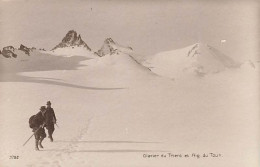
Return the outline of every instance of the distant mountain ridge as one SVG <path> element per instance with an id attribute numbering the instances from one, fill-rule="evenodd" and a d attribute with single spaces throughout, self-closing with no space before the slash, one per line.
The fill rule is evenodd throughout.
<path id="1" fill-rule="evenodd" d="M 111 38 L 106 38 L 101 48 L 96 52 L 92 52 L 90 47 L 88 46 L 86 42 L 82 40 L 81 35 L 79 34 L 74 30 L 69 30 L 63 38 L 61 42 L 52 49 L 49 51 L 44 50 L 46 49 L 37 49 L 41 52 L 50 54 L 54 55 L 69 56 L 77 55 L 78 56 L 86 56 L 92 58 L 96 56 L 102 57 L 109 54 L 110 55 L 117 53 L 121 53 L 130 54 L 134 51 L 131 47 L 127 47 L 120 45 L 117 43 Z M 13 57 L 15 58 L 18 56 L 15 52 L 16 49 L 14 47 L 8 48 L 10 47 L 5 47 L 1 53 L 4 57 L 9 58 Z M 19 50 L 23 52 L 27 55 L 29 56 L 32 51 L 36 50 L 36 48 L 29 48 L 24 45 L 21 44 L 19 48 L 18 49 Z"/>
<path id="2" fill-rule="evenodd" d="M 7 46 L 0 50 L 1 58 L 11 58 L 19 60 L 28 59 L 30 55 L 37 55 L 38 53 L 42 54 L 68 57 L 75 56 L 82 56 L 91 59 L 101 58 L 105 63 L 112 64 L 115 62 L 120 63 L 115 59 L 119 59 L 128 61 L 129 59 L 133 60 L 138 64 L 158 75 L 172 78 L 184 76 L 184 74 L 190 74 L 201 77 L 210 74 L 219 73 L 228 69 L 240 67 L 247 68 L 257 68 L 254 62 L 249 61 L 245 63 L 239 63 L 227 56 L 217 49 L 207 44 L 201 43 L 196 43 L 187 47 L 169 51 L 161 52 L 155 55 L 145 57 L 141 55 L 136 54 L 131 47 L 127 47 L 119 44 L 111 38 L 106 38 L 103 43 L 100 49 L 96 52 L 91 51 L 90 47 L 82 39 L 80 34 L 73 30 L 71 30 L 66 33 L 61 42 L 50 51 L 43 49 L 30 48 L 22 44 L 17 48 L 11 46 Z"/>
<path id="3" fill-rule="evenodd" d="M 0 53 L 6 58 L 16 58 L 20 55 L 18 54 L 20 50 L 21 52 L 19 53 L 22 53 L 28 56 L 30 56 L 30 53 L 34 50 L 36 49 L 32 48 L 29 48 L 22 44 L 21 44 L 19 48 L 18 49 L 13 47 L 14 46 L 8 46 L 4 47 L 2 51 Z"/>

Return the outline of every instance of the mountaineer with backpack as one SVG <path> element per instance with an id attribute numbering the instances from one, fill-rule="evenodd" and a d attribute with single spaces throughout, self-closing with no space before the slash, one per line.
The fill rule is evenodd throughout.
<path id="1" fill-rule="evenodd" d="M 45 118 L 44 116 L 46 111 L 46 107 L 45 106 L 41 106 L 40 111 L 35 115 L 31 116 L 29 120 L 29 124 L 30 128 L 32 128 L 34 133 L 35 139 L 35 150 L 38 151 L 39 149 L 40 148 L 38 147 L 43 148 L 42 143 L 42 142 L 46 136 L 45 129 L 44 131 L 45 122 Z"/>

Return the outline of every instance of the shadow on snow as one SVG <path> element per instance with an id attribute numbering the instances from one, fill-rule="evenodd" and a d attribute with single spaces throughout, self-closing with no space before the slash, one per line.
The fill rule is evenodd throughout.
<path id="1" fill-rule="evenodd" d="M 126 153 L 143 152 L 171 152 L 167 150 L 145 150 L 131 149 L 127 149 L 121 150 L 119 149 L 115 150 L 117 149 L 111 150 L 74 150 L 58 149 L 50 149 L 48 150 L 41 150 L 39 151 L 44 151 L 48 152 L 50 151 L 57 152 L 61 151 L 59 152 L 74 153 L 85 153 L 83 152 L 90 153 Z"/>
<path id="2" fill-rule="evenodd" d="M 31 77 L 19 75 L 18 73 L 23 72 L 49 71 L 58 70 L 77 70 L 79 66 L 80 67 L 85 65 L 83 65 L 78 64 L 82 61 L 90 59 L 85 57 L 79 56 L 66 57 L 58 56 L 53 56 L 44 54 L 44 55 L 31 56 L 24 60 L 13 59 L 11 60 L 5 59 L 1 59 L 5 61 L 0 61 L 0 82 L 22 82 L 35 83 L 53 85 L 68 87 L 81 89 L 94 90 L 111 90 L 126 89 L 124 88 L 108 88 L 90 87 L 78 85 L 62 82 L 64 80 L 60 79 L 44 77 Z"/>
<path id="3" fill-rule="evenodd" d="M 134 144 L 143 143 L 150 143 L 159 144 L 162 142 L 155 142 L 141 141 L 65 141 L 64 141 L 59 140 L 54 142 L 58 142 L 71 143 L 119 143 L 117 144 L 124 143 L 136 143 Z"/>

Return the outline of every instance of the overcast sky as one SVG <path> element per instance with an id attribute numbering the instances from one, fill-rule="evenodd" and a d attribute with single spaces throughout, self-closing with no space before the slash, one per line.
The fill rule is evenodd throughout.
<path id="1" fill-rule="evenodd" d="M 123 45 L 130 46 L 138 53 L 147 55 L 151 55 L 163 51 L 171 50 L 183 47 L 199 42 L 206 43 L 215 47 L 234 59 L 239 60 L 253 59 L 260 56 L 259 47 L 260 30 L 259 19 L 259 0 L 215 0 L 184 1 L 182 0 L 147 0 L 139 1 L 135 0 L 131 1 L 125 0 L 95 0 L 91 1 L 83 0 L 75 0 L 71 1 L 61 0 L 2 0 L 0 3 L 0 47 L 11 45 L 18 47 L 21 43 L 29 47 L 33 47 L 51 49 L 58 44 L 69 30 L 73 29 L 80 33 L 84 41 L 95 51 L 99 49 L 103 43 L 104 39 L 110 37 L 119 44 Z M 227 41 L 221 43 L 223 39 Z"/>

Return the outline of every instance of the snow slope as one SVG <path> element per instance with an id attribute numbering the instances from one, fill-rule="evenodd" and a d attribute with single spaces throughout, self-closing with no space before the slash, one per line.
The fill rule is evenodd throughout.
<path id="1" fill-rule="evenodd" d="M 240 65 L 216 49 L 206 44 L 199 43 L 180 49 L 159 53 L 146 60 L 143 64 L 148 67 L 154 72 L 159 75 L 167 77 L 172 78 L 178 77 L 176 78 L 182 77 L 188 74 L 199 76 L 203 76 L 208 74 L 217 73 L 225 70 L 226 69 L 237 67 Z"/>
<path id="2" fill-rule="evenodd" d="M 207 166 L 216 167 L 220 166 L 227 167 L 234 166 L 239 167 L 260 165 L 256 161 L 258 150 L 257 144 L 258 130 L 259 94 L 259 69 L 237 68 L 212 75 L 206 75 L 202 78 L 190 77 L 177 82 L 155 75 L 149 70 L 142 66 L 127 54 L 117 53 L 94 59 L 81 59 L 77 56 L 67 57 L 59 57 L 40 53 L 28 61 L 18 61 L 16 65 L 26 62 L 27 68 L 21 68 L 6 72 L 7 66 L 1 69 L 0 92 L 0 136 L 0 166 L 10 167 L 23 166 L 40 166 L 67 167 L 76 166 L 80 167 L 93 166 L 97 167 L 101 166 L 174 166 L 172 165 L 187 167 L 192 166 L 196 167 Z M 33 138 L 24 148 L 22 145 L 32 133 L 28 126 L 29 117 L 39 111 L 39 107 L 45 104 L 48 100 L 52 101 L 58 121 L 59 128 L 55 126 L 54 142 L 50 143 L 46 138 L 43 143 L 45 148 L 38 152 L 34 152 L 34 143 Z M 176 154 L 209 153 L 222 154 L 219 158 L 210 157 L 206 158 L 143 158 L 144 154 L 166 154 L 168 153 Z M 19 160 L 8 159 L 13 155 L 19 155 Z M 43 60 L 49 63 L 41 64 Z M 10 76 L 3 78 L 4 74 Z M 1 64 L 7 63 L 1 60 Z M 39 65 L 44 69 L 38 69 Z"/>
<path id="3" fill-rule="evenodd" d="M 53 55 L 69 57 L 74 56 L 83 56 L 89 58 L 94 58 L 96 57 L 93 52 L 89 50 L 82 46 L 67 46 L 69 47 L 57 48 L 55 50 L 47 51 L 42 51 L 42 53 L 52 54 Z"/>
<path id="4" fill-rule="evenodd" d="M 17 53 L 17 58 L 10 58 L 0 57 L 0 73 L 2 76 L 0 80 L 3 80 L 3 76 L 12 75 L 17 75 L 15 74 L 20 72 L 39 71 L 44 71 L 59 70 L 63 70 L 76 69 L 76 66 L 79 66 L 80 61 L 86 60 L 90 58 L 79 56 L 74 56 L 70 57 L 56 56 L 50 54 L 46 54 L 46 52 L 43 53 L 35 50 L 30 53 L 31 56 L 29 56 L 22 51 L 18 50 L 15 50 L 16 55 Z"/>

